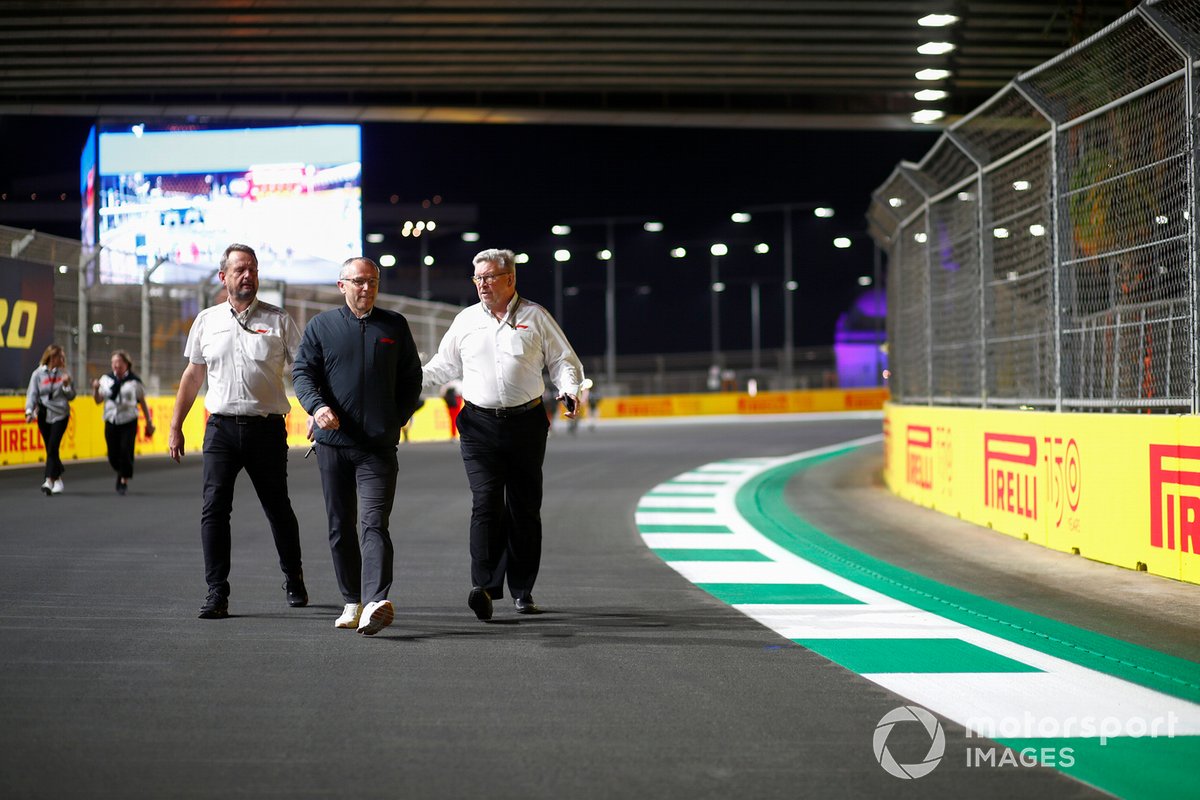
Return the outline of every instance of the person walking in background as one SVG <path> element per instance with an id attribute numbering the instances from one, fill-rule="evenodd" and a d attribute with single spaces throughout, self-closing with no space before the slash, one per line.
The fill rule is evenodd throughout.
<path id="1" fill-rule="evenodd" d="M 298 400 L 315 421 L 314 439 L 328 518 L 330 546 L 336 579 L 346 606 L 334 626 L 338 628 L 356 628 L 360 634 L 374 635 L 392 623 L 395 611 L 388 597 L 393 580 L 393 546 L 388 526 L 398 479 L 397 449 L 402 429 L 420 404 L 421 363 L 407 320 L 397 312 L 374 307 L 379 285 L 379 267 L 370 258 L 356 257 L 344 262 L 337 284 L 346 301 L 345 306 L 316 315 L 306 326 L 293 367 L 293 383 Z"/>
<path id="2" fill-rule="evenodd" d="M 543 407 L 543 370 L 548 370 L 569 419 L 576 415 L 583 367 L 563 332 L 546 309 L 516 294 L 515 256 L 510 250 L 488 249 L 475 255 L 473 280 L 481 303 L 460 311 L 442 340 L 438 351 L 423 369 L 424 386 L 437 386 L 461 378 L 464 407 L 458 418 L 460 447 L 473 498 L 470 525 L 471 580 L 468 605 L 482 621 L 492 618 L 494 600 L 502 598 L 506 580 L 518 614 L 539 614 L 532 592 L 540 566 L 542 535 L 543 462 L 550 423 Z"/>
<path id="3" fill-rule="evenodd" d="M 140 378 L 133 372 L 131 359 L 125 350 L 115 350 L 111 356 L 111 371 L 92 382 L 94 402 L 104 404 L 103 414 L 108 461 L 117 474 L 116 487 L 117 494 L 126 495 L 128 481 L 133 477 L 134 453 L 137 430 L 138 407 L 142 410 L 145 421 L 145 433 L 147 437 L 152 436 L 155 431 L 151 414 L 145 399 L 145 390 Z"/>
<path id="4" fill-rule="evenodd" d="M 244 469 L 250 478 L 271 528 L 285 582 L 283 586 L 288 606 L 307 606 L 308 596 L 303 577 L 298 523 L 289 499 L 287 483 L 287 439 L 285 416 L 291 408 L 284 386 L 284 366 L 292 362 L 301 332 L 288 314 L 276 306 L 258 300 L 258 260 L 252 248 L 243 244 L 230 244 L 221 258 L 219 276 L 228 294 L 227 302 L 200 311 L 192 325 L 183 353 L 189 362 L 181 377 L 169 431 L 168 446 L 170 456 L 179 463 L 185 452 L 184 422 L 207 375 L 208 385 L 204 408 L 208 411 L 203 447 L 203 495 L 201 531 L 208 595 L 198 614 L 201 619 L 228 618 L 231 535 L 230 519 L 237 474 Z"/>
<path id="5" fill-rule="evenodd" d="M 65 491 L 62 476 L 65 470 L 59 452 L 69 421 L 70 413 L 70 401 L 77 395 L 71 377 L 67 370 L 64 350 L 60 345 L 51 344 L 44 351 L 39 365 L 31 375 L 25 403 L 25 417 L 27 423 L 36 421 L 46 449 L 45 478 L 41 488 L 45 495 L 57 495 Z"/>

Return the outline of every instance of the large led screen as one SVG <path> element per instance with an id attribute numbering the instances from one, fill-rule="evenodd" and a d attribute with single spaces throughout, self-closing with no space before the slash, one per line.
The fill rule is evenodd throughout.
<path id="1" fill-rule="evenodd" d="M 82 199 L 81 220 L 81 241 L 86 245 L 91 246 L 96 244 L 96 232 L 95 228 L 96 210 L 96 188 L 95 184 L 97 164 L 96 159 L 96 151 L 97 131 L 94 125 L 89 131 L 81 156 L 80 177 L 80 194 Z"/>
<path id="2" fill-rule="evenodd" d="M 361 191 L 361 130 L 356 124 L 156 131 L 142 125 L 101 131 L 98 143 L 98 241 L 105 249 L 101 259 L 101 282 L 139 282 L 146 269 L 157 266 L 150 279 L 161 283 L 192 283 L 211 274 L 228 243 L 250 244 L 259 255 L 260 277 L 292 283 L 328 283 L 335 280 L 339 263 L 362 252 Z"/>

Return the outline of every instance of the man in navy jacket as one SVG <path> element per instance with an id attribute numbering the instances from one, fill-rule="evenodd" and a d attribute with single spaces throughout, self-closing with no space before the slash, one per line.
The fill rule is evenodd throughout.
<path id="1" fill-rule="evenodd" d="M 329 522 L 330 543 L 336 577 L 346 605 L 334 626 L 373 636 L 393 621 L 395 609 L 387 598 L 393 577 L 393 548 L 388 525 L 397 482 L 398 469 L 396 451 L 402 427 L 418 407 L 422 380 L 420 359 L 406 319 L 398 313 L 374 306 L 379 286 L 379 268 L 370 258 L 356 257 L 343 263 L 338 283 L 347 306 L 317 314 L 306 326 L 293 366 L 293 384 L 298 400 L 314 420 L 317 455 Z"/>

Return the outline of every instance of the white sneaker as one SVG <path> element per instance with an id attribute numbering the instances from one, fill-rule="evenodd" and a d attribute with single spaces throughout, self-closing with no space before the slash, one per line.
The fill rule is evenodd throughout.
<path id="1" fill-rule="evenodd" d="M 335 622 L 335 628 L 352 629 L 357 627 L 364 607 L 359 603 L 347 603 L 341 615 Z"/>
<path id="2" fill-rule="evenodd" d="M 394 608 L 391 602 L 387 600 L 370 602 L 364 607 L 357 633 L 369 636 L 374 635 L 392 623 L 394 618 Z"/>
<path id="3" fill-rule="evenodd" d="M 41 487 L 42 492 L 48 496 L 52 493 L 53 485 L 54 482 L 49 478 L 46 478 L 44 482 Z"/>
<path id="4" fill-rule="evenodd" d="M 61 478 L 55 480 L 51 489 L 51 494 L 60 494 L 64 492 L 64 484 Z"/>

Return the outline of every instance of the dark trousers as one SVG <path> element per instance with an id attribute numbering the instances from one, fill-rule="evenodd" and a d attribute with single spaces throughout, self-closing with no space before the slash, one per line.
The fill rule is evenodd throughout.
<path id="1" fill-rule="evenodd" d="M 105 437 L 108 461 L 119 477 L 127 479 L 133 477 L 134 452 L 137 429 L 137 419 L 123 424 L 105 423 Z"/>
<path id="2" fill-rule="evenodd" d="M 549 423 L 544 408 L 539 406 L 517 415 L 499 418 L 466 405 L 457 418 L 461 452 L 473 499 L 470 529 L 471 585 L 485 587 L 493 599 L 502 598 L 505 580 L 514 599 L 530 599 L 540 565 L 542 538 L 540 510 L 543 496 L 543 466 Z"/>
<path id="3" fill-rule="evenodd" d="M 46 460 L 44 472 L 44 476 L 52 480 L 56 480 L 61 477 L 65 470 L 60 457 L 60 447 L 69 422 L 69 417 L 53 423 L 47 423 L 45 409 L 39 409 L 37 424 L 46 448 Z"/>
<path id="4" fill-rule="evenodd" d="M 317 455 L 329 525 L 329 539 L 336 580 L 346 603 L 368 603 L 387 599 L 393 580 L 393 546 L 388 527 L 397 483 L 398 467 L 396 451 L 369 451 L 354 447 L 338 447 L 322 444 L 317 446 Z"/>
<path id="5" fill-rule="evenodd" d="M 269 522 L 284 576 L 301 574 L 301 553 L 298 524 L 289 499 L 287 485 L 287 448 L 285 423 L 282 416 L 255 418 L 234 418 L 212 415 L 206 424 L 204 444 L 201 533 L 207 583 L 210 590 L 228 597 L 231 542 L 230 520 L 236 477 L 243 468 L 249 476 Z"/>

